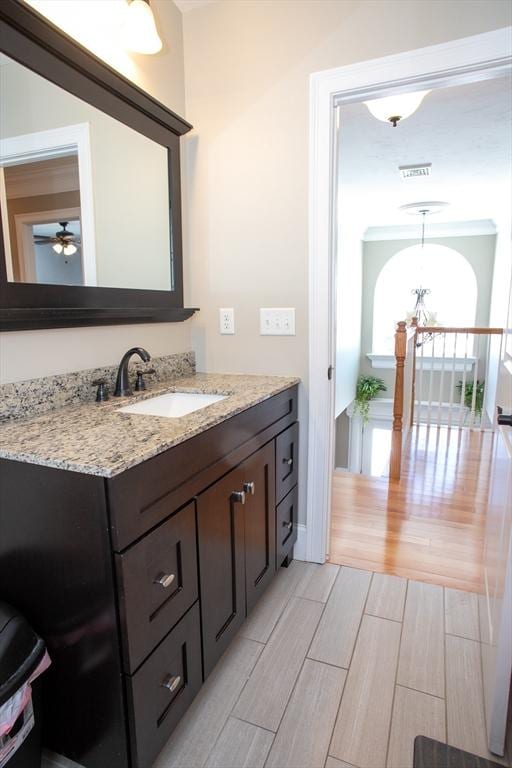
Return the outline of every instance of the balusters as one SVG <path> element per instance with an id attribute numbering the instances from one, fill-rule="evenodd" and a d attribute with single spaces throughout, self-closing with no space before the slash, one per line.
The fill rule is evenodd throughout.
<path id="1" fill-rule="evenodd" d="M 461 385 L 461 390 L 459 406 L 460 408 L 458 426 L 462 427 L 465 419 L 465 392 L 467 377 L 467 370 L 468 346 L 469 334 L 466 330 L 465 337 L 464 355 L 463 362 L 463 375 Z"/>
<path id="2" fill-rule="evenodd" d="M 454 341 L 452 359 L 451 373 L 450 380 L 450 394 L 448 416 L 448 427 L 451 427 L 452 423 L 453 410 L 455 389 L 455 373 L 456 363 L 458 344 L 458 333 L 456 332 L 454 337 Z"/>

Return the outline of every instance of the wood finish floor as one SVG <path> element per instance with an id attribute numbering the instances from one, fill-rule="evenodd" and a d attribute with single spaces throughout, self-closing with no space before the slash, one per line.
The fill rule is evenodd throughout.
<path id="1" fill-rule="evenodd" d="M 405 454 L 402 480 L 396 481 L 336 471 L 333 478 L 330 554 L 330 562 L 401 576 L 440 585 L 477 592 L 481 589 L 486 505 L 488 495 L 494 436 L 492 432 L 485 432 L 421 426 L 412 431 Z"/>
<path id="2" fill-rule="evenodd" d="M 488 758 L 486 743 L 480 658 L 479 630 L 476 595 L 425 583 L 332 564 L 319 565 L 294 561 L 287 570 L 282 568 L 226 652 L 159 757 L 154 768 L 412 768 L 413 738 L 420 733 Z M 497 761 L 509 765 L 505 758 Z"/>

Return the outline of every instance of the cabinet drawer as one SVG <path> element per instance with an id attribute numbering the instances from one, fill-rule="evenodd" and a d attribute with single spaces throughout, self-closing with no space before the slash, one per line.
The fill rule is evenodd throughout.
<path id="1" fill-rule="evenodd" d="M 299 438 L 299 427 L 297 422 L 276 437 L 276 502 L 279 503 L 297 483 L 298 476 Z"/>
<path id="2" fill-rule="evenodd" d="M 126 677 L 133 763 L 134 768 L 150 768 L 159 752 L 198 691 L 202 684 L 199 610 L 197 602 L 188 612 L 174 629 L 155 650 L 133 677 Z"/>
<path id="3" fill-rule="evenodd" d="M 278 506 L 276 512 L 276 550 L 277 566 L 279 567 L 283 560 L 291 551 L 297 539 L 298 505 L 298 486 L 296 486 L 284 499 Z"/>
<path id="4" fill-rule="evenodd" d="M 195 601 L 198 595 L 195 507 L 193 501 L 124 553 L 115 555 L 118 576 L 121 619 L 124 626 L 122 630 L 125 671 L 132 673 Z"/>

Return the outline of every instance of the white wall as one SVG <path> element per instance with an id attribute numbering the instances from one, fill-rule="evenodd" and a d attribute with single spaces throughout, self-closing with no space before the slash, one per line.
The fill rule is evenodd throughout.
<path id="1" fill-rule="evenodd" d="M 116 363 L 126 349 L 138 343 L 155 355 L 191 350 L 192 345 L 189 321 L 184 323 L 128 325 L 78 329 L 65 329 L 23 332 L 0 333 L 0 383 L 19 380 Z M 72 0 L 31 0 L 31 4 L 44 13 L 71 35 L 93 49 L 96 54 L 106 59 L 121 72 L 177 113 L 183 115 L 185 111 L 182 15 L 171 0 L 152 0 L 152 5 L 165 45 L 164 50 L 156 56 L 128 55 L 118 46 L 118 36 L 108 29 L 105 22 L 109 4 L 118 0 Z"/>
<path id="2" fill-rule="evenodd" d="M 366 375 L 376 375 L 382 378 L 388 387 L 388 392 L 379 394 L 382 398 L 389 397 L 394 388 L 395 370 L 374 370 L 366 355 L 372 351 L 380 352 L 372 349 L 374 293 L 377 279 L 383 267 L 398 251 L 416 244 L 417 240 L 366 241 L 363 246 L 363 275 L 360 373 Z M 464 256 L 473 268 L 477 281 L 478 292 L 475 325 L 479 327 L 489 326 L 492 278 L 495 258 L 496 235 L 476 235 L 474 236 L 436 237 L 427 239 L 429 244 L 437 244 L 454 249 Z M 412 296 L 410 309 L 414 308 Z M 436 306 L 430 307 L 435 310 Z"/>
<path id="3" fill-rule="evenodd" d="M 362 256 L 363 252 L 360 228 L 341 219 L 337 263 L 336 334 L 335 409 L 335 418 L 339 416 L 354 399 L 360 363 L 361 349 L 362 274 Z"/>
<path id="4" fill-rule="evenodd" d="M 448 0 L 442 3 L 419 0 L 303 0 L 299 1 L 221 0 L 184 13 L 184 33 L 187 117 L 197 128 L 187 139 L 189 228 L 188 235 L 189 302 L 203 309 L 194 323 L 200 366 L 206 369 L 299 374 L 307 380 L 308 109 L 309 76 L 312 72 L 490 30 L 510 23 L 510 12 L 502 0 Z M 258 328 L 259 306 L 295 306 L 297 310 L 297 338 L 261 338 Z M 218 307 L 234 306 L 238 333 L 231 337 L 218 335 Z"/>
<path id="5" fill-rule="evenodd" d="M 512 264 L 511 225 L 510 218 L 505 217 L 498 224 L 498 233 L 496 239 L 496 247 L 492 285 L 489 325 L 495 327 L 506 327 L 510 292 L 512 288 Z M 496 394 L 500 356 L 501 338 L 493 337 L 490 348 L 484 408 L 491 422 L 494 423 L 495 415 L 495 405 L 505 405 L 496 400 Z"/>

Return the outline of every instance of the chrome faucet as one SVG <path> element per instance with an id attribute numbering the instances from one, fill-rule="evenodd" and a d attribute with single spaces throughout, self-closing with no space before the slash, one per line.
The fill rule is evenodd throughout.
<path id="1" fill-rule="evenodd" d="M 118 370 L 114 394 L 114 397 L 128 396 L 133 394 L 129 380 L 128 369 L 129 362 L 132 356 L 136 354 L 145 362 L 148 362 L 151 358 L 149 353 L 144 349 L 140 347 L 135 347 L 128 350 L 122 357 Z"/>

